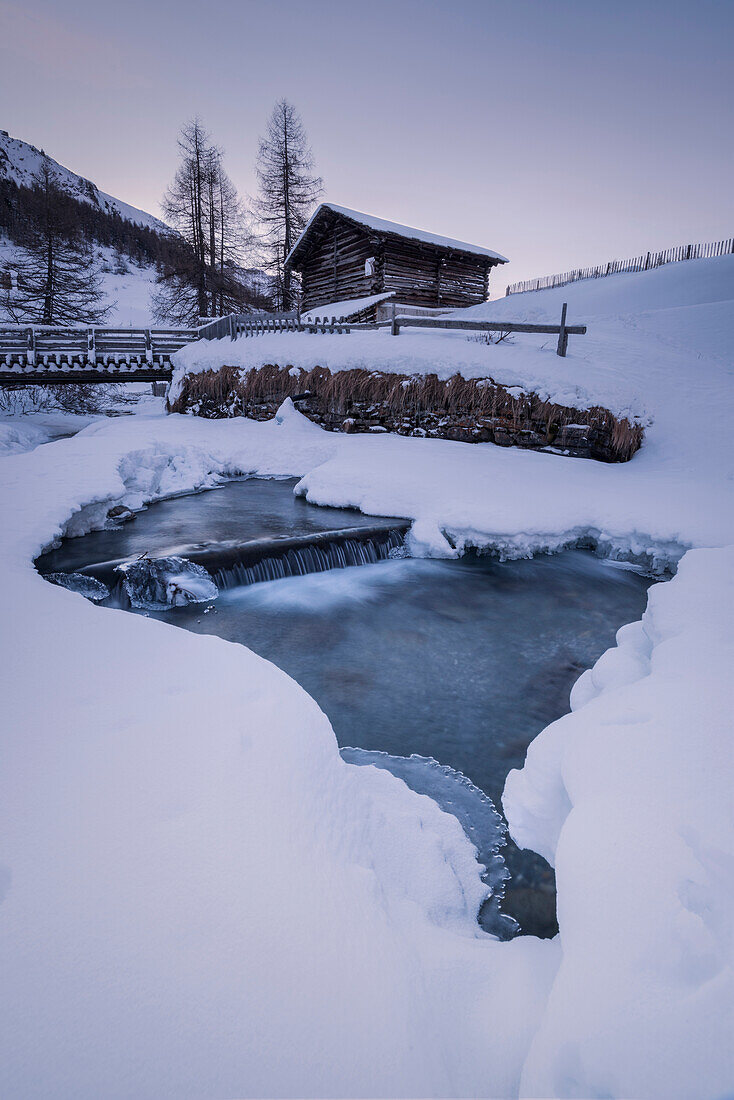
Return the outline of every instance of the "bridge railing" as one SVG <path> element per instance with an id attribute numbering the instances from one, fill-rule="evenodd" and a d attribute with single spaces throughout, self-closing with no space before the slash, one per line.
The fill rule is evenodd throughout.
<path id="1" fill-rule="evenodd" d="M 95 367 L 101 364 L 118 363 L 156 365 L 170 362 L 170 356 L 187 344 L 198 338 L 197 330 L 174 328 L 145 329 L 65 326 L 36 326 L 10 325 L 0 327 L 0 367 L 24 366 L 31 368 L 61 364 Z"/>

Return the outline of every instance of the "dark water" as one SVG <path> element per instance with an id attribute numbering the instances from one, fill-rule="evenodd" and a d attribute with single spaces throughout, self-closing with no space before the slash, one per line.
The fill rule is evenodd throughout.
<path id="1" fill-rule="evenodd" d="M 287 671 L 315 698 L 330 719 L 340 744 L 380 750 L 397 756 L 427 755 L 464 773 L 499 806 L 507 771 L 522 765 L 529 742 L 549 723 L 567 711 L 570 690 L 578 675 L 614 643 L 617 627 L 642 616 L 649 582 L 633 572 L 609 565 L 588 553 L 577 551 L 525 561 L 501 563 L 485 557 L 455 562 L 404 560 L 224 591 L 206 615 L 201 607 L 178 608 L 162 617 L 179 626 L 243 643 Z M 512 875 L 505 910 L 519 917 L 526 930 L 554 931 L 554 876 L 543 860 L 509 847 L 506 856 Z"/>
<path id="2" fill-rule="evenodd" d="M 201 604 L 153 614 L 181 627 L 243 643 L 284 669 L 315 698 L 332 722 L 339 743 L 404 756 L 429 756 L 462 772 L 499 806 L 507 771 L 522 765 L 529 742 L 549 723 L 567 711 L 572 683 L 614 642 L 616 629 L 643 613 L 649 580 L 581 550 L 503 564 L 489 557 L 469 557 L 456 561 L 399 560 L 222 591 L 207 613 Z M 137 538 L 143 526 L 162 543 L 200 538 L 231 538 L 242 534 L 291 533 L 295 524 L 323 521 L 325 527 L 355 525 L 355 513 L 328 509 L 313 517 L 308 505 L 292 500 L 291 483 L 250 481 L 223 490 L 153 506 L 124 530 L 87 536 L 68 546 L 78 565 L 149 548 Z M 539 857 L 508 846 L 506 856 L 511 875 L 504 910 L 518 917 L 525 931 L 551 935 L 555 928 L 553 871 Z M 70 569 L 68 556 L 54 568 Z"/>
<path id="3" fill-rule="evenodd" d="M 376 519 L 354 510 L 317 507 L 293 496 L 292 489 L 298 479 L 248 479 L 231 482 L 215 490 L 180 497 L 154 504 L 117 529 L 93 532 L 83 538 L 66 540 L 60 548 L 39 558 L 37 564 L 42 572 L 70 572 L 88 564 L 165 550 L 173 546 L 195 542 L 297 535 L 352 526 L 370 526 Z"/>

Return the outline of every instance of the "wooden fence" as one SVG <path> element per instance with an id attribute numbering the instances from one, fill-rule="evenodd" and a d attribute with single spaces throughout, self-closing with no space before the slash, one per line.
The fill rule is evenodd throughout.
<path id="1" fill-rule="evenodd" d="M 350 327 L 342 318 L 330 317 L 309 317 L 309 320 L 302 320 L 299 314 L 294 311 L 289 313 L 269 314 L 233 314 L 220 318 L 201 327 L 198 331 L 200 338 L 208 340 L 221 339 L 228 336 L 233 340 L 242 336 L 246 337 L 263 335 L 269 333 L 300 332 L 320 333 L 349 332 Z"/>
<path id="2" fill-rule="evenodd" d="M 610 261 L 604 264 L 511 284 L 506 287 L 506 295 L 564 286 L 575 281 L 598 278 L 623 272 L 636 272 L 653 269 L 669 263 L 692 259 L 709 258 L 734 253 L 734 237 L 722 241 L 691 245 L 683 245 L 656 252 L 650 252 L 631 259 Z"/>
<path id="3" fill-rule="evenodd" d="M 199 330 L 200 337 L 207 340 L 219 339 L 229 336 L 233 341 L 241 336 L 254 336 L 277 332 L 348 333 L 352 331 L 376 330 L 389 327 L 393 336 L 399 336 L 401 328 L 407 327 L 463 331 L 510 333 L 516 332 L 558 335 L 557 355 L 566 356 L 569 335 L 584 335 L 587 330 L 585 325 L 566 325 L 567 304 L 563 303 L 559 325 L 547 325 L 505 321 L 479 321 L 464 319 L 402 315 L 397 315 L 397 308 L 393 303 L 391 320 L 379 322 L 348 323 L 335 317 L 329 318 L 310 315 L 308 321 L 303 321 L 295 315 L 273 315 L 254 318 L 250 315 L 231 315 L 218 319 Z"/>
<path id="4" fill-rule="evenodd" d="M 559 325 L 547 325 L 502 321 L 476 321 L 452 318 L 438 318 L 394 316 L 390 322 L 392 335 L 398 336 L 401 328 L 411 327 L 463 331 L 510 333 L 514 332 L 558 335 L 557 354 L 562 357 L 566 355 L 569 335 L 585 335 L 588 328 L 584 325 L 566 325 L 567 304 L 563 303 Z"/>

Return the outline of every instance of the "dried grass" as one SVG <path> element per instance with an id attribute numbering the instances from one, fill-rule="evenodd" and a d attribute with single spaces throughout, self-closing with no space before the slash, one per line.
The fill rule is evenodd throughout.
<path id="1" fill-rule="evenodd" d="M 245 371 L 229 366 L 185 376 L 179 399 L 170 407 L 170 412 L 186 412 L 203 404 L 224 411 L 238 400 L 244 412 L 253 406 L 278 405 L 287 397 L 306 394 L 325 411 L 349 418 L 354 407 L 377 406 L 396 417 L 412 417 L 429 414 L 472 420 L 488 420 L 511 431 L 542 430 L 551 443 L 566 424 L 584 425 L 598 437 L 603 456 L 612 461 L 628 461 L 640 446 L 643 434 L 642 426 L 599 406 L 586 409 L 558 405 L 543 400 L 533 393 L 515 395 L 491 378 L 467 380 L 457 373 L 444 382 L 434 374 L 415 376 L 355 369 L 332 373 L 327 368 L 317 367 L 309 371 L 273 365 Z"/>

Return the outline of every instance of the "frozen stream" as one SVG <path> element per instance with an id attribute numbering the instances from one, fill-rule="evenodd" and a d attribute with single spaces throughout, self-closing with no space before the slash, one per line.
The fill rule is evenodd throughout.
<path id="1" fill-rule="evenodd" d="M 614 643 L 616 629 L 643 614 L 649 580 L 580 550 L 503 564 L 491 558 L 468 557 L 458 561 L 399 560 L 226 590 L 210 605 L 191 605 L 153 614 L 183 628 L 241 642 L 284 669 L 314 697 L 330 719 L 340 745 L 381 751 L 397 756 L 429 756 L 463 773 L 499 807 L 507 771 L 522 765 L 528 744 L 543 727 L 568 710 L 569 691 L 577 676 Z M 292 497 L 293 480 L 233 482 L 222 489 L 156 504 L 119 530 L 99 532 L 68 542 L 38 562 L 42 570 L 70 571 L 83 565 L 185 542 L 291 534 L 373 523 L 375 518 L 340 509 L 320 509 Z M 555 929 L 553 872 L 541 858 L 509 845 L 504 854 L 511 873 L 504 909 L 518 918 L 525 931 L 548 936 Z"/>

